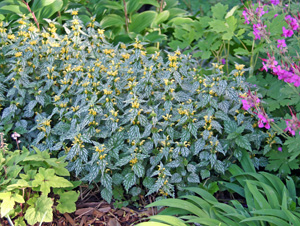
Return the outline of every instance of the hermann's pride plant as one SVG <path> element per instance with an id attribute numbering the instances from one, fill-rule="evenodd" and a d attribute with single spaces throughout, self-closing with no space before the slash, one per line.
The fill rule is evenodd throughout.
<path id="1" fill-rule="evenodd" d="M 49 149 L 54 155 L 65 156 L 69 163 L 67 168 L 83 181 L 98 183 L 103 198 L 110 202 L 116 192 L 137 196 L 151 195 L 174 196 L 180 194 L 187 185 L 196 185 L 202 180 L 211 180 L 225 173 L 231 163 L 241 160 L 243 149 L 251 156 L 256 167 L 266 166 L 266 159 L 260 155 L 266 146 L 271 147 L 280 141 L 257 128 L 255 113 L 242 111 L 239 96 L 248 92 L 250 85 L 244 79 L 244 65 L 238 65 L 229 73 L 223 72 L 223 65 L 215 64 L 209 69 L 212 75 L 208 76 L 200 72 L 198 61 L 180 52 L 166 52 L 167 58 L 162 58 L 160 51 L 150 55 L 145 54 L 144 43 L 138 40 L 130 45 L 121 44 L 113 46 L 106 41 L 104 31 L 93 17 L 93 26 L 86 27 L 73 9 L 73 18 L 62 25 L 68 35 L 57 35 L 56 21 L 47 20 L 49 24 L 47 30 L 38 31 L 36 27 L 23 17 L 18 22 L 19 26 L 9 30 L 6 29 L 7 24 L 1 24 L 0 31 L 1 66 L 0 79 L 1 117 L 0 130 L 7 133 L 15 131 L 22 135 L 20 145 L 34 145 L 42 151 Z"/>

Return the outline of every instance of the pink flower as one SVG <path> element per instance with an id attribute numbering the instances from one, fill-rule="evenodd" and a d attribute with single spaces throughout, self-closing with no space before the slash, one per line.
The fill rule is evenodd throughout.
<path id="1" fill-rule="evenodd" d="M 282 28 L 283 30 L 283 36 L 286 37 L 291 37 L 293 34 L 293 30 L 289 30 L 284 27 Z"/>
<path id="2" fill-rule="evenodd" d="M 286 124 L 287 128 L 283 131 L 289 131 L 294 137 L 296 133 L 296 131 L 300 129 L 300 121 L 297 117 L 292 111 L 290 108 L 291 116 L 292 114 L 292 119 L 285 119 Z M 300 132 L 299 133 L 300 135 Z"/>
<path id="3" fill-rule="evenodd" d="M 269 70 L 267 69 L 271 69 L 273 70 L 275 68 L 278 63 L 275 59 L 275 58 L 273 55 L 272 58 L 268 52 L 267 54 L 269 58 L 267 59 L 262 59 L 263 69 L 267 71 Z M 267 63 L 264 63 L 265 62 Z"/>
<path id="4" fill-rule="evenodd" d="M 245 22 L 245 23 L 250 24 L 250 23 L 247 16 L 248 15 L 246 10 L 244 10 L 242 14 L 244 16 Z"/>
<path id="5" fill-rule="evenodd" d="M 282 152 L 282 147 L 278 147 L 278 151 Z"/>
<path id="6" fill-rule="evenodd" d="M 285 39 L 278 39 L 277 41 L 278 43 L 277 48 L 280 48 L 281 50 L 285 47 L 287 46 L 285 42 Z"/>
<path id="7" fill-rule="evenodd" d="M 255 37 L 255 41 L 257 39 L 261 40 L 260 39 L 265 37 L 267 35 L 267 31 L 265 29 L 266 25 L 264 25 L 259 23 L 257 24 L 253 24 L 253 33 Z"/>
<path id="8" fill-rule="evenodd" d="M 258 112 L 257 114 L 259 119 L 258 122 L 258 127 L 261 128 L 265 127 L 266 129 L 270 129 L 270 122 L 271 122 L 275 121 L 273 119 L 269 119 L 268 115 L 265 112 L 261 107 L 259 110 L 258 108 Z"/>
<path id="9" fill-rule="evenodd" d="M 270 0 L 271 4 L 276 5 L 278 5 L 280 2 L 280 0 Z"/>
<path id="10" fill-rule="evenodd" d="M 256 95 L 252 94 L 250 90 L 247 91 L 249 92 L 245 94 L 240 96 L 242 98 L 241 101 L 243 105 L 243 109 L 248 110 L 253 107 L 256 107 L 257 104 L 261 102 L 260 101 L 258 97 Z"/>
<path id="11" fill-rule="evenodd" d="M 15 132 L 10 136 L 15 140 L 17 140 L 20 136 L 21 135 L 16 132 Z"/>

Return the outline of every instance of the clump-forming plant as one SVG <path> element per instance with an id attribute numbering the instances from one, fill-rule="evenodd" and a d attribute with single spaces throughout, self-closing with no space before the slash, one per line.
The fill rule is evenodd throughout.
<path id="1" fill-rule="evenodd" d="M 248 90 L 248 86 L 243 77 L 243 65 L 238 65 L 229 75 L 222 72 L 222 66 L 214 65 L 212 76 L 200 75 L 197 62 L 190 57 L 179 52 L 168 53 L 168 59 L 163 59 L 158 52 L 148 56 L 143 48 L 143 43 L 137 41 L 130 45 L 121 44 L 115 47 L 106 42 L 103 31 L 95 20 L 86 28 L 73 11 L 74 18 L 63 25 L 68 35 L 64 36 L 57 35 L 55 22 L 49 21 L 49 28 L 40 32 L 23 18 L 19 20 L 20 26 L 11 30 L 6 30 L 5 24 L 1 24 L 0 31 L 1 66 L 0 80 L 1 116 L 0 129 L 7 133 L 13 130 L 22 134 L 22 145 L 33 144 L 43 151 L 48 149 L 60 156 L 66 156 L 69 161 L 68 169 L 72 171 L 84 181 L 100 182 L 102 189 L 101 196 L 109 202 L 114 188 L 123 189 L 135 196 L 143 193 L 143 185 L 147 190 L 147 194 L 158 193 L 172 196 L 186 186 L 196 184 L 202 180 L 218 174 L 223 174 L 232 162 L 240 159 L 244 148 L 253 156 L 265 145 L 264 138 L 269 136 L 255 127 L 255 119 L 251 113 L 242 111 L 239 96 Z M 256 166 L 265 165 L 265 159 L 253 157 Z"/>

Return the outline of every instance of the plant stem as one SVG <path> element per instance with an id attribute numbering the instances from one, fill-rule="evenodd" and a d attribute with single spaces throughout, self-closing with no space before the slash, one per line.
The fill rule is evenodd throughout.
<path id="1" fill-rule="evenodd" d="M 10 218 L 8 214 L 7 214 L 6 218 L 7 218 L 10 225 L 10 226 L 14 226 L 14 225 Z"/>
<path id="2" fill-rule="evenodd" d="M 128 35 L 129 32 L 128 17 L 127 12 L 127 8 L 125 0 L 123 0 L 124 9 L 125 19 L 126 31 Z"/>
<path id="3" fill-rule="evenodd" d="M 28 3 L 24 0 L 21 1 L 26 5 L 26 6 L 28 10 L 32 15 L 35 22 L 38 28 L 39 29 L 40 29 L 39 24 L 39 22 L 38 22 L 36 17 L 34 13 L 31 9 Z"/>
<path id="4" fill-rule="evenodd" d="M 250 67 L 250 69 L 249 77 L 251 77 L 253 76 L 254 67 L 253 69 L 253 59 L 254 55 L 253 52 L 255 44 L 255 40 L 253 38 L 253 41 L 251 51 Z"/>

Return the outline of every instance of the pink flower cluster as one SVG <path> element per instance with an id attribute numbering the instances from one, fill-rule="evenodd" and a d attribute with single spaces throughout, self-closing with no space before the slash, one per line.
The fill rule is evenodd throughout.
<path id="1" fill-rule="evenodd" d="M 270 3 L 274 5 L 278 5 L 280 2 L 280 0 L 270 0 Z"/>
<path id="2" fill-rule="evenodd" d="M 298 18 L 293 18 L 292 16 L 288 15 L 285 18 L 285 20 L 287 23 L 289 27 L 288 29 L 284 27 L 282 27 L 283 31 L 283 36 L 286 37 L 291 37 L 294 33 L 294 31 L 297 31 L 299 27 L 299 23 Z"/>
<path id="3" fill-rule="evenodd" d="M 291 111 L 292 119 L 287 119 L 285 120 L 287 128 L 283 131 L 289 131 L 294 137 L 296 133 L 296 131 L 300 129 L 300 121 L 295 114 Z M 299 133 L 300 135 L 300 130 Z"/>
<path id="4" fill-rule="evenodd" d="M 249 110 L 250 108 L 254 108 L 255 111 L 252 112 L 257 115 L 259 119 L 258 122 L 258 126 L 259 128 L 263 128 L 270 129 L 270 122 L 273 122 L 274 120 L 269 118 L 267 114 L 265 112 L 263 108 L 259 105 L 260 101 L 260 99 L 254 94 L 249 90 L 248 89 L 248 93 L 246 95 L 240 96 L 242 98 L 241 101 L 243 105 L 243 109 L 245 110 Z"/>
<path id="5" fill-rule="evenodd" d="M 268 69 L 271 69 L 274 75 L 278 76 L 279 81 L 280 80 L 283 80 L 284 82 L 292 84 L 296 87 L 299 87 L 300 85 L 300 66 L 295 64 L 289 66 L 287 65 L 278 65 L 278 63 L 273 55 L 272 58 L 268 52 L 268 59 L 262 59 L 263 61 L 263 65 L 262 69 L 268 71 Z"/>

